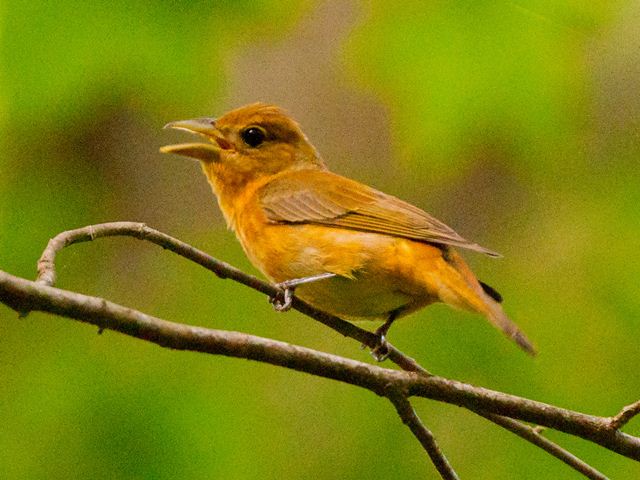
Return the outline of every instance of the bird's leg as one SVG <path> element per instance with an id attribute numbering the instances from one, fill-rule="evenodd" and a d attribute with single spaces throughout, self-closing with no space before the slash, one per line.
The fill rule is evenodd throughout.
<path id="1" fill-rule="evenodd" d="M 275 284 L 275 286 L 279 288 L 281 292 L 273 297 L 270 298 L 270 302 L 274 305 L 274 309 L 279 312 L 288 311 L 291 307 L 295 288 L 301 285 L 314 282 L 325 279 L 331 278 L 337 275 L 329 272 L 325 272 L 317 275 L 288 280 Z"/>
<path id="2" fill-rule="evenodd" d="M 378 339 L 377 345 L 371 350 L 371 354 L 376 361 L 381 362 L 385 360 L 388 357 L 389 353 L 388 345 L 386 339 L 386 335 L 388 331 L 400 312 L 396 310 L 390 313 L 386 321 L 374 332 Z"/>

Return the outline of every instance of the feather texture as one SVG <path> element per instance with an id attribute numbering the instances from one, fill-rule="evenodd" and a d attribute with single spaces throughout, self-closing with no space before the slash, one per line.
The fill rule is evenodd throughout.
<path id="1" fill-rule="evenodd" d="M 276 176 L 262 187 L 258 193 L 261 206 L 269 221 L 276 223 L 310 223 L 406 238 L 417 241 L 442 245 L 450 245 L 480 252 L 495 257 L 499 254 L 467 240 L 445 224 L 418 208 L 393 196 L 386 194 L 367 186 L 325 170 L 298 170 L 284 173 Z"/>

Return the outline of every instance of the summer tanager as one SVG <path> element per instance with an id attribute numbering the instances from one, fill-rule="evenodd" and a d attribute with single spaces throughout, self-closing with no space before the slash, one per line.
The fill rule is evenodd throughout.
<path id="1" fill-rule="evenodd" d="M 493 256 L 497 254 L 462 237 L 449 227 L 417 207 L 358 182 L 331 172 L 295 121 L 277 106 L 257 103 L 236 109 L 217 119 L 201 118 L 169 123 L 167 127 L 185 130 L 203 137 L 208 141 L 165 146 L 160 151 L 186 156 L 199 160 L 228 225 L 236 234 L 251 262 L 268 278 L 282 287 L 284 294 L 276 306 L 285 310 L 290 304 L 292 292 L 317 308 L 336 315 L 352 319 L 384 320 L 384 324 L 377 330 L 383 347 L 385 334 L 393 321 L 435 302 L 443 302 L 451 306 L 481 314 L 528 353 L 534 354 L 535 350 L 527 338 L 505 314 L 500 304 L 502 298 L 494 289 L 478 280 L 454 247 L 464 248 Z"/>

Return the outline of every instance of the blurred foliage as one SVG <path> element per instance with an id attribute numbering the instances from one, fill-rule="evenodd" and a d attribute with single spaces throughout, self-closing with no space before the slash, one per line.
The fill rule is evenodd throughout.
<path id="1" fill-rule="evenodd" d="M 220 113 L 245 101 L 278 101 L 299 118 L 332 167 L 420 205 L 471 238 L 506 254 L 499 262 L 468 255 L 479 275 L 504 293 L 508 312 L 538 344 L 541 356 L 531 361 L 482 321 L 437 305 L 393 327 L 391 340 L 436 373 L 592 413 L 608 415 L 638 398 L 640 303 L 637 286 L 640 155 L 640 10 L 636 2 L 617 1 L 399 2 L 198 1 L 194 2 L 32 2 L 13 0 L 0 5 L 0 269 L 33 278 L 35 262 L 49 237 L 68 228 L 111 220 L 141 220 L 251 271 L 232 234 L 227 232 L 198 166 L 159 155 L 158 147 L 179 137 L 160 128 L 170 120 Z M 388 405 L 366 392 L 288 371 L 235 360 L 163 350 L 122 336 L 36 313 L 19 322 L 11 311 L 0 305 L 0 478 L 385 478 L 437 478 L 417 444 Z M 354 344 L 296 314 L 275 315 L 262 296 L 216 278 L 158 248 L 129 239 L 109 239 L 74 247 L 59 256 L 59 286 L 105 297 L 171 320 L 254 333 L 366 360 Z M 455 408 L 419 400 L 416 405 L 463 478 L 579 478 L 558 461 L 492 425 Z M 615 479 L 640 476 L 638 464 L 564 435 L 548 433 Z M 637 420 L 626 430 L 640 434 Z"/>

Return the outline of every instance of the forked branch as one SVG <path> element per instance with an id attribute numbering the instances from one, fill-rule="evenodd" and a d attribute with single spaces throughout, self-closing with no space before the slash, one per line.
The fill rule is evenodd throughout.
<path id="1" fill-rule="evenodd" d="M 633 459 L 640 460 L 640 438 L 623 433 L 618 430 L 640 411 L 640 402 L 630 405 L 613 417 L 592 416 L 515 396 L 489 390 L 431 375 L 414 360 L 390 345 L 390 360 L 406 371 L 393 370 L 281 342 L 240 333 L 208 329 L 170 322 L 97 298 L 51 287 L 55 280 L 55 253 L 67 245 L 106 236 L 130 236 L 155 243 L 203 266 L 223 278 L 229 278 L 270 296 L 278 294 L 278 288 L 259 280 L 180 241 L 142 224 L 130 222 L 118 222 L 87 227 L 62 233 L 50 241 L 38 264 L 38 278 L 35 283 L 0 271 L 0 300 L 18 312 L 44 311 L 90 323 L 102 329 L 110 329 L 166 347 L 251 359 L 289 368 L 363 387 L 391 400 L 399 414 L 425 449 L 443 478 L 458 478 L 440 450 L 432 434 L 420 420 L 407 399 L 411 396 L 419 396 L 462 406 L 513 432 L 555 456 L 590 479 L 605 479 L 604 475 L 552 442 L 541 436 L 538 430 L 520 422 L 524 420 L 578 436 Z M 314 308 L 294 297 L 293 308 L 345 335 L 371 347 L 378 343 L 374 334 Z"/>

